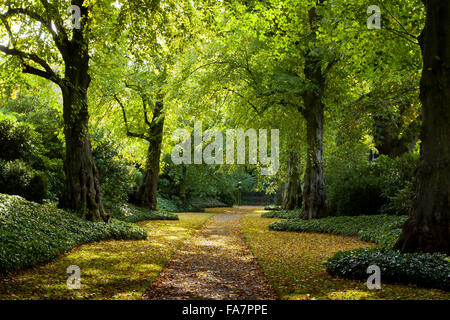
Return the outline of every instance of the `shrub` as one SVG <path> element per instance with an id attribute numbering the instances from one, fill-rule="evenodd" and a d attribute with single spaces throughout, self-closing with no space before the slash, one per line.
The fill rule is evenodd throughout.
<path id="1" fill-rule="evenodd" d="M 116 143 L 106 136 L 104 132 L 100 131 L 96 131 L 92 134 L 93 140 L 93 155 L 95 163 L 99 172 L 99 179 L 105 198 L 109 199 L 116 202 L 127 202 L 130 196 L 138 186 L 134 183 L 137 179 L 137 169 L 125 160 L 119 153 L 120 148 Z"/>
<path id="2" fill-rule="evenodd" d="M 297 209 L 295 210 L 282 210 L 276 211 L 266 212 L 261 215 L 261 217 L 266 218 L 272 218 L 291 219 L 295 219 L 299 218 L 301 211 L 301 209 Z"/>
<path id="3" fill-rule="evenodd" d="M 32 168 L 36 172 L 40 172 L 39 177 L 31 177 L 33 185 L 40 183 L 44 190 L 38 194 L 36 189 L 32 190 L 32 196 L 26 196 L 25 191 L 18 192 L 2 191 L 25 196 L 31 200 L 40 201 L 44 198 L 49 198 L 56 201 L 63 185 L 64 176 L 62 159 L 64 150 L 63 145 L 58 132 L 61 131 L 62 126 L 56 110 L 47 108 L 40 110 L 33 105 L 29 105 L 30 101 L 24 103 L 23 99 L 18 98 L 11 103 L 4 110 L 0 112 L 0 150 L 2 150 L 0 158 L 7 162 L 19 160 L 26 164 L 27 169 Z"/>
<path id="4" fill-rule="evenodd" d="M 158 196 L 157 199 L 157 207 L 159 210 L 171 212 L 180 212 L 182 211 L 179 206 L 181 203 L 179 198 L 171 199 L 171 200 L 161 197 Z"/>
<path id="5" fill-rule="evenodd" d="M 42 202 L 42 200 L 46 198 L 48 194 L 48 182 L 46 176 L 42 173 L 35 173 L 33 177 L 32 177 L 28 186 L 27 194 L 25 196 L 26 199 L 37 202 Z"/>
<path id="6" fill-rule="evenodd" d="M 211 197 L 195 197 L 190 200 L 189 205 L 190 207 L 195 208 L 200 208 L 200 209 L 216 207 L 227 207 L 227 204 L 226 204 L 215 198 Z"/>
<path id="7" fill-rule="evenodd" d="M 397 251 L 386 249 L 375 248 L 367 249 L 368 248 L 343 252 L 339 252 L 329 259 L 326 266 L 328 272 L 332 275 L 353 279 L 367 279 L 368 276 L 367 271 L 368 266 L 375 265 L 380 268 L 382 281 L 398 283 L 412 284 L 416 284 L 427 287 L 439 288 L 445 290 L 450 290 L 450 266 L 449 257 L 442 254 L 414 253 L 403 254 Z"/>
<path id="8" fill-rule="evenodd" d="M 32 169 L 31 167 L 21 160 L 12 160 L 14 161 L 0 162 L 0 193 L 4 193 L 18 195 L 24 197 L 29 200 L 37 202 L 42 202 L 42 200 L 48 196 L 48 181 L 43 173 Z"/>
<path id="9" fill-rule="evenodd" d="M 288 219 L 271 223 L 269 229 L 279 231 L 312 232 L 313 233 L 326 233 L 355 236 L 359 236 L 362 240 L 375 243 L 382 246 L 388 247 L 392 247 L 400 234 L 402 225 L 406 221 L 407 216 L 376 215 L 374 216 L 357 216 L 353 217 L 347 216 L 335 217 L 331 217 L 320 219 L 307 220 L 297 219 Z"/>
<path id="10" fill-rule="evenodd" d="M 135 222 L 147 220 L 178 220 L 178 216 L 174 214 L 162 211 L 151 211 L 151 210 L 126 203 L 115 203 L 105 202 L 105 208 L 113 213 L 114 218 L 122 221 L 131 222 Z"/>
<path id="11" fill-rule="evenodd" d="M 270 204 L 272 205 L 268 205 L 264 207 L 264 210 L 278 211 L 281 210 L 281 206 L 280 205 Z"/>
<path id="12" fill-rule="evenodd" d="M 0 116 L 0 149 L 1 151 L 0 158 L 6 160 L 11 160 L 28 158 L 30 156 L 34 142 L 34 138 L 31 132 L 29 125 L 21 123 L 17 123 L 10 119 L 3 119 Z"/>
<path id="13" fill-rule="evenodd" d="M 78 217 L 74 214 L 57 208 L 50 204 L 39 204 L 28 201 L 20 197 L 0 194 L 0 272 L 16 270 L 42 263 L 47 262 L 81 244 L 108 239 L 130 239 L 137 240 L 146 238 L 146 231 L 136 225 L 113 219 L 110 224 L 99 222 L 89 222 Z"/>
<path id="14" fill-rule="evenodd" d="M 413 177 L 415 169 L 418 163 L 418 155 L 411 153 L 406 153 L 400 157 L 392 158 L 385 156 L 381 156 L 376 160 L 372 162 L 365 160 L 361 162 L 354 163 L 335 161 L 337 162 L 330 161 L 326 169 L 327 193 L 327 202 L 330 212 L 334 215 L 340 216 L 363 215 L 369 215 L 382 213 L 402 215 L 406 214 L 413 194 L 410 187 Z"/>

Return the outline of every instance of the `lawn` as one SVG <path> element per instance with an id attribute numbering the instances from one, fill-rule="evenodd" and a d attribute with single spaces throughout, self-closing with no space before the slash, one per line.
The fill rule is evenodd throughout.
<path id="1" fill-rule="evenodd" d="M 347 236 L 328 234 L 289 232 L 280 232 L 269 230 L 268 225 L 279 219 L 261 218 L 261 211 L 247 214 L 242 221 L 242 229 L 254 255 L 255 255 L 269 280 L 281 299 L 446 299 L 450 299 L 450 293 L 435 289 L 422 288 L 412 285 L 406 285 L 384 284 L 382 279 L 382 290 L 368 290 L 364 282 L 333 277 L 326 272 L 325 264 L 336 252 L 375 246 L 374 244 L 365 242 L 354 236 Z"/>
<path id="2" fill-rule="evenodd" d="M 179 213 L 179 220 L 163 221 L 141 221 L 136 224 L 147 231 L 148 237 L 144 240 L 110 240 L 81 245 L 50 263 L 0 278 L 0 299 L 139 299 L 151 282 L 159 273 L 163 267 L 184 239 L 214 214 L 211 213 Z M 66 283 L 69 276 L 66 272 L 69 265 L 78 265 L 81 270 L 81 289 L 68 289 Z"/>

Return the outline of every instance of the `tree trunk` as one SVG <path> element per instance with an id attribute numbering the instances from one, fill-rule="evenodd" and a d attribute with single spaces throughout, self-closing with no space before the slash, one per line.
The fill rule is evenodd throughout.
<path id="1" fill-rule="evenodd" d="M 301 208 L 302 204 L 301 183 L 300 179 L 299 162 L 299 154 L 296 152 L 290 152 L 289 155 L 288 178 L 288 182 L 286 183 L 285 192 L 285 196 L 282 208 L 285 210 L 291 210 Z"/>
<path id="2" fill-rule="evenodd" d="M 304 180 L 302 218 L 310 220 L 310 219 L 326 217 L 328 214 L 326 203 L 326 197 L 324 171 L 323 156 L 323 123 L 324 121 L 323 106 L 319 99 L 318 104 L 313 107 L 315 105 L 311 105 L 306 112 L 307 128 L 307 155 L 306 168 Z"/>
<path id="3" fill-rule="evenodd" d="M 307 153 L 306 168 L 304 180 L 303 203 L 301 217 L 308 220 L 327 216 L 328 212 L 325 201 L 326 199 L 323 156 L 324 103 L 322 99 L 324 95 L 326 83 L 325 74 L 328 70 L 322 70 L 322 61 L 323 57 L 314 53 L 311 49 L 305 57 L 304 75 L 309 87 L 303 94 L 304 108 L 300 110 L 306 121 L 307 125 Z M 311 29 L 309 37 L 312 44 L 317 42 L 316 33 L 320 19 L 315 6 L 308 11 L 310 28 Z M 324 0 L 316 0 L 318 6 L 323 4 Z"/>
<path id="4" fill-rule="evenodd" d="M 156 103 L 152 121 L 150 125 L 149 134 L 149 144 L 146 167 L 142 182 L 135 196 L 138 205 L 146 207 L 152 210 L 157 210 L 157 190 L 158 184 L 160 163 L 161 147 L 163 135 L 164 121 L 164 115 L 162 114 L 163 104 L 162 96 L 160 97 Z"/>
<path id="5" fill-rule="evenodd" d="M 64 121 L 64 128 L 66 147 L 66 152 L 64 161 L 65 175 L 65 184 L 59 204 L 60 207 L 75 211 L 79 216 L 87 220 L 94 221 L 109 221 L 109 216 L 105 213 L 102 201 L 102 193 L 98 178 L 98 172 L 93 159 L 89 137 L 88 122 L 89 119 L 87 101 L 87 90 L 90 80 L 87 70 L 88 66 L 87 58 L 75 60 L 78 62 L 71 65 L 66 65 L 66 73 L 65 84 L 62 88 L 63 95 Z"/>
<path id="6" fill-rule="evenodd" d="M 421 45 L 424 65 L 420 87 L 420 97 L 422 104 L 421 155 L 414 182 L 415 196 L 408 220 L 403 227 L 402 234 L 394 247 L 404 252 L 439 252 L 450 254 L 450 125 L 450 1 L 424 0 L 427 12 L 426 25 L 419 39 Z"/>

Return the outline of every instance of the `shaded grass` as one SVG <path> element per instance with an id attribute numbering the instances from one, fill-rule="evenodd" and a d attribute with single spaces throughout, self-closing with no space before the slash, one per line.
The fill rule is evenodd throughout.
<path id="1" fill-rule="evenodd" d="M 197 228 L 214 214 L 208 213 L 179 213 L 180 220 L 168 221 L 144 221 L 136 223 L 147 232 L 148 236 L 145 240 L 129 241 L 106 241 L 86 244 L 74 249 L 69 253 L 48 264 L 0 278 L 0 299 L 139 299 L 145 290 L 161 270 L 182 242 L 193 230 Z M 75 290 L 68 289 L 66 283 L 68 276 L 65 271 L 69 265 L 78 265 L 81 270 L 81 289 Z"/>
<path id="2" fill-rule="evenodd" d="M 325 262 L 337 252 L 367 247 L 374 247 L 374 245 L 363 241 L 352 236 L 347 236 L 328 234 L 288 232 L 278 232 L 267 229 L 269 224 L 276 221 L 276 219 L 262 219 L 259 213 L 252 213 L 245 216 L 242 220 L 242 230 L 253 252 L 269 280 L 281 299 L 446 299 L 450 299 L 450 293 L 435 289 L 426 289 L 411 285 L 398 285 L 382 283 L 382 290 L 368 290 L 364 281 L 359 281 L 336 278 L 326 273 Z"/>

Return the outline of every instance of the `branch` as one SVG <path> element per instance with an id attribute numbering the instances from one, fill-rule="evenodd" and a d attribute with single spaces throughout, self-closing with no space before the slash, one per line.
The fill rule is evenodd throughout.
<path id="1" fill-rule="evenodd" d="M 411 37 L 412 38 L 417 40 L 417 37 L 411 34 L 403 25 L 398 19 L 394 17 L 390 11 L 385 7 L 384 9 L 385 9 L 388 13 L 401 27 L 404 31 L 403 33 Z"/>
<path id="2" fill-rule="evenodd" d="M 143 139 L 148 140 L 148 137 L 144 134 L 134 133 L 129 131 L 128 123 L 126 115 L 125 107 L 117 96 L 118 95 L 115 95 L 113 96 L 115 100 L 119 105 L 121 107 L 125 125 L 126 129 L 126 132 L 127 136 L 132 137 L 140 138 Z"/>
<path id="3" fill-rule="evenodd" d="M 137 85 L 130 84 L 125 81 L 124 80 L 125 87 L 132 90 L 136 91 L 139 95 L 142 101 L 143 111 L 144 117 L 144 121 L 149 127 L 151 124 L 148 119 L 147 110 L 147 104 L 148 100 L 145 94 L 144 92 L 143 94 L 141 87 L 140 87 Z"/>
<path id="4" fill-rule="evenodd" d="M 419 42 L 418 42 L 416 37 L 413 38 L 417 41 L 414 41 L 407 37 L 407 36 L 411 36 L 410 34 L 401 32 L 397 30 L 388 28 L 389 27 L 384 27 L 384 29 L 412 43 L 416 45 L 419 45 Z"/>
<path id="5" fill-rule="evenodd" d="M 232 89 L 227 87 L 224 87 L 222 88 L 232 93 L 237 95 L 246 101 L 254 110 L 257 114 L 259 116 L 260 116 L 260 112 L 255 105 L 241 94 Z"/>
<path id="6" fill-rule="evenodd" d="M 0 45 L 0 51 L 4 52 L 6 55 L 15 56 L 21 58 L 24 69 L 23 70 L 24 73 L 28 73 L 38 75 L 42 77 L 52 81 L 60 86 L 62 85 L 62 79 L 52 70 L 50 66 L 46 61 L 34 54 L 27 53 L 13 48 L 11 49 L 5 46 Z M 25 63 L 22 59 L 27 59 L 32 61 L 42 66 L 45 70 L 41 70 L 33 67 Z"/>
<path id="7" fill-rule="evenodd" d="M 2 18 L 7 18 L 16 15 L 23 14 L 44 25 L 51 35 L 54 41 L 56 46 L 63 56 L 67 54 L 68 37 L 64 29 L 59 22 L 53 22 L 55 26 L 56 32 L 53 28 L 51 20 L 47 20 L 43 18 L 40 14 L 33 12 L 28 9 L 24 8 L 10 8 L 6 13 L 2 15 Z M 42 2 L 46 10 L 49 15 L 48 2 L 44 0 Z"/>

